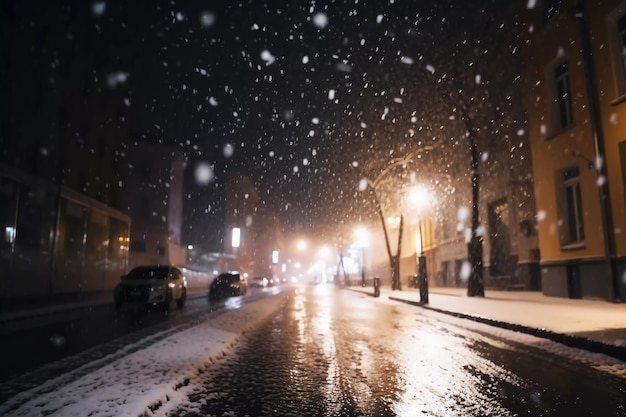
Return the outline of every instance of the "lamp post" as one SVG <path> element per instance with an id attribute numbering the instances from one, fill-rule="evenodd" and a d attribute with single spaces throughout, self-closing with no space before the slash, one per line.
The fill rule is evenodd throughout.
<path id="1" fill-rule="evenodd" d="M 416 209 L 420 213 L 417 213 L 418 225 L 418 232 L 419 240 L 416 235 L 416 252 L 418 272 L 418 279 L 420 295 L 420 303 L 425 304 L 429 304 L 428 295 L 428 289 L 427 266 L 426 258 L 424 252 L 424 244 L 422 222 L 423 212 L 425 208 L 432 200 L 429 192 L 424 187 L 416 186 L 411 188 L 408 194 L 408 198 L 410 202 Z"/>

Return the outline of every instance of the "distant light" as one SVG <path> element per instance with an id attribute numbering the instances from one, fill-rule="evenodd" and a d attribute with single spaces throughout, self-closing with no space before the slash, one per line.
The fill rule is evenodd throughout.
<path id="1" fill-rule="evenodd" d="M 187 246 L 188 251 L 189 250 L 193 250 L 194 246 L 190 244 L 190 245 Z"/>
<path id="2" fill-rule="evenodd" d="M 232 246 L 233 248 L 237 248 L 240 247 L 240 228 L 236 227 L 232 229 Z"/>
<path id="3" fill-rule="evenodd" d="M 283 273 L 286 272 L 286 264 L 282 264 L 282 266 L 281 270 Z"/>
<path id="4" fill-rule="evenodd" d="M 278 263 L 279 259 L 279 251 L 277 250 L 273 250 L 272 253 L 272 261 L 274 264 Z"/>

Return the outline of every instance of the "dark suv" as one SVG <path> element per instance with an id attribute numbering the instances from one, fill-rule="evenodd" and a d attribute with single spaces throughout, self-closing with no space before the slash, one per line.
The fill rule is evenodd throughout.
<path id="1" fill-rule="evenodd" d="M 247 290 L 247 280 L 238 273 L 223 273 L 214 279 L 209 288 L 209 299 L 218 299 L 233 296 L 241 296 L 246 294 Z"/>

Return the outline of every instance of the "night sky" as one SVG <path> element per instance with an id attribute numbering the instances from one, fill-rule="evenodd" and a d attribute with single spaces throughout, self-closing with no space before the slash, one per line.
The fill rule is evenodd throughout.
<path id="1" fill-rule="evenodd" d="M 374 218 L 376 212 L 358 191 L 359 179 L 376 172 L 367 169 L 432 141 L 457 143 L 458 128 L 450 119 L 451 109 L 441 109 L 432 85 L 445 73 L 442 69 L 449 57 L 439 42 L 443 38 L 471 59 L 464 64 L 471 68 L 473 59 L 483 60 L 485 37 L 499 37 L 503 27 L 498 1 L 485 0 L 467 5 L 465 1 L 256 1 L 158 1 L 92 1 L 85 25 L 93 25 L 98 41 L 115 43 L 120 53 L 107 63 L 108 77 L 120 75 L 127 93 L 132 138 L 144 137 L 176 146 L 187 156 L 185 211 L 188 242 L 205 241 L 222 226 L 224 183 L 230 171 L 247 172 L 268 206 L 277 209 L 288 232 L 332 231 L 338 224 Z M 195 175 L 199 163 L 214 167 L 209 182 Z M 482 25 L 484 36 L 469 32 Z M 467 73 L 473 81 L 478 70 Z"/>

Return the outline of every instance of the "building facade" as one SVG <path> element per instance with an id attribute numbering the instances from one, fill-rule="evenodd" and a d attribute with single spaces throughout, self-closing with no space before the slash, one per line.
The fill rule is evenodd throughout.
<path id="1" fill-rule="evenodd" d="M 181 236 L 183 193 L 183 157 L 176 148 L 144 141 L 137 141 L 127 144 L 125 154 L 128 162 L 123 171 L 124 193 L 124 208 L 130 213 L 132 220 L 130 240 L 129 266 L 161 264 L 184 265 L 186 261 L 185 249 L 182 245 Z"/>
<path id="2" fill-rule="evenodd" d="M 525 49 L 528 113 L 537 209 L 537 225 L 541 255 L 542 288 L 545 295 L 579 298 L 624 299 L 626 282 L 622 277 L 626 268 L 626 195 L 624 186 L 626 175 L 626 2 L 618 0 L 586 1 L 578 0 L 546 1 L 537 2 L 536 7 L 527 11 L 528 39 Z"/>
<path id="3" fill-rule="evenodd" d="M 251 276 L 263 276 L 267 277 L 278 276 L 281 271 L 280 265 L 286 260 L 283 259 L 285 252 L 282 243 L 280 225 L 276 215 L 260 197 L 254 185 L 248 176 L 241 172 L 232 172 L 226 183 L 226 197 L 224 253 L 234 255 L 238 270 Z M 238 230 L 238 241 L 234 241 L 233 230 Z"/>
<path id="4" fill-rule="evenodd" d="M 0 299 L 15 299 L 33 297 L 46 297 L 59 294 L 111 291 L 127 267 L 130 217 L 122 212 L 66 187 L 4 165 L 0 165 L 0 225 L 2 232 L 0 240 L 0 266 L 3 272 L 3 278 L 0 282 Z"/>
<path id="5" fill-rule="evenodd" d="M 62 4 L 8 1 L 0 9 L 0 60 L 11 65 L 0 65 L 0 195 L 1 236 L 0 261 L 5 274 L 0 283 L 0 298 L 43 297 L 61 294 L 111 290 L 127 267 L 130 217 L 122 209 L 120 174 L 122 146 L 127 136 L 127 106 L 124 101 L 125 89 L 120 83 L 114 86 L 107 82 L 107 75 L 115 71 L 115 59 L 125 46 L 123 39 L 106 43 L 98 34 L 90 4 L 77 2 L 75 7 L 66 7 Z"/>

